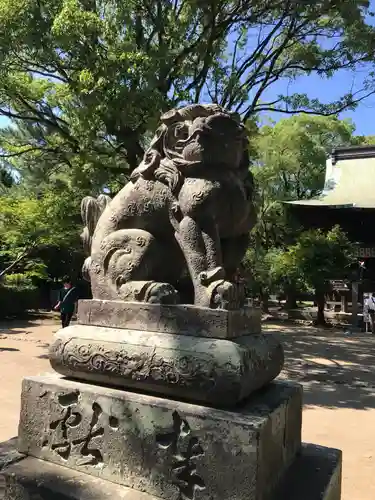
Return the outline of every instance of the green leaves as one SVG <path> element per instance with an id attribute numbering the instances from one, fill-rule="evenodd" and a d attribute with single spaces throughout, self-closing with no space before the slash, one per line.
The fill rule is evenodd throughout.
<path id="1" fill-rule="evenodd" d="M 255 131 L 253 126 L 250 135 L 250 147 L 253 152 L 254 162 L 252 170 L 257 188 L 256 196 L 258 211 L 258 220 L 252 236 L 255 247 L 263 247 L 267 251 L 274 247 L 285 246 L 292 242 L 300 230 L 297 224 L 290 216 L 282 202 L 315 197 L 320 193 L 324 184 L 326 161 L 327 154 L 335 147 L 339 145 L 348 145 L 358 141 L 353 136 L 354 127 L 350 121 L 342 120 L 332 117 L 313 116 L 301 114 L 282 120 L 272 125 L 266 125 Z"/>
<path id="2" fill-rule="evenodd" d="M 251 247 L 245 259 L 245 265 L 249 270 L 253 288 L 274 291 L 281 288 L 286 289 L 304 290 L 324 285 L 326 279 L 334 279 L 335 274 L 342 276 L 350 260 L 350 246 L 345 236 L 336 227 L 326 235 L 320 232 L 304 232 L 282 202 L 315 197 L 321 192 L 324 182 L 327 155 L 335 146 L 355 144 L 365 140 L 353 136 L 354 126 L 350 121 L 340 120 L 334 117 L 312 116 L 302 114 L 281 120 L 275 124 L 263 126 L 256 132 L 253 126 L 250 142 L 254 158 L 254 165 L 252 169 L 257 189 L 256 196 L 258 211 L 257 223 L 251 235 Z"/>
<path id="3" fill-rule="evenodd" d="M 329 279 L 342 279 L 349 274 L 350 267 L 355 261 L 354 245 L 350 243 L 344 232 L 337 226 L 326 234 L 318 230 L 304 231 L 296 238 L 296 242 L 286 248 L 273 248 L 269 250 L 250 248 L 247 253 L 243 263 L 248 272 L 249 283 L 253 293 L 257 293 L 261 290 L 268 293 L 291 289 L 300 291 L 313 290 L 326 291 Z"/>
<path id="4" fill-rule="evenodd" d="M 348 239 L 345 233 L 343 233 L 339 226 L 336 226 L 326 234 L 318 230 L 312 230 L 304 232 L 300 235 L 295 244 L 289 247 L 287 251 L 281 257 L 281 271 L 287 275 L 293 276 L 301 282 L 305 282 L 308 287 L 315 290 L 322 290 L 326 289 L 328 280 L 333 279 L 342 278 L 349 274 L 348 270 L 355 261 L 355 255 L 354 246 Z"/>
<path id="5" fill-rule="evenodd" d="M 273 126 L 264 126 L 254 140 L 254 144 L 258 152 L 258 163 L 253 172 L 261 187 L 267 191 L 267 196 L 280 201 L 314 197 L 323 188 L 326 158 L 333 148 L 339 145 L 348 145 L 353 142 L 352 134 L 355 128 L 350 121 L 340 120 L 335 117 L 309 116 L 301 114 L 287 119 L 282 119 Z"/>
<path id="6" fill-rule="evenodd" d="M 54 247 L 80 249 L 79 232 L 80 227 L 79 206 L 79 200 L 72 201 L 70 197 L 59 196 L 54 193 L 46 193 L 39 198 L 28 195 L 18 195 L 15 190 L 7 196 L 0 196 L 0 278 L 5 271 L 27 271 L 29 276 L 35 277 L 41 273 L 44 265 L 37 255 L 43 248 Z"/>
<path id="7" fill-rule="evenodd" d="M 15 153 L 26 156 L 25 162 L 31 169 L 40 163 L 51 164 L 51 170 L 69 170 L 73 182 L 96 192 L 122 175 L 121 183 L 142 158 L 146 136 L 155 128 L 158 116 L 171 106 L 210 100 L 241 112 L 246 120 L 262 110 L 294 112 L 301 110 L 332 114 L 346 107 L 353 107 L 358 100 L 372 92 L 372 75 L 361 81 L 357 89 L 343 89 L 342 97 L 331 103 L 322 103 L 308 95 L 289 92 L 269 102 L 266 97 L 269 89 L 280 81 L 292 82 L 300 76 L 315 73 L 327 79 L 341 68 L 355 69 L 356 65 L 371 61 L 375 44 L 375 29 L 366 21 L 368 3 L 360 0 L 310 3 L 241 0 L 199 1 L 195 0 L 155 1 L 138 0 L 83 2 L 76 0 L 46 0 L 42 5 L 35 0 L 22 0 L 16 3 L 6 0 L 0 0 L 0 114 L 12 119 L 22 130 L 22 139 L 13 133 L 10 143 L 1 142 L 2 154 Z M 17 169 L 21 160 L 12 159 Z M 28 144 L 35 147 L 30 155 Z"/>
<path id="8" fill-rule="evenodd" d="M 243 264 L 248 285 L 253 294 L 266 293 L 270 293 L 278 291 L 282 286 L 284 284 L 283 279 L 286 275 L 282 265 L 282 258 L 284 257 L 284 253 L 282 249 L 273 248 L 268 251 L 261 247 L 256 248 L 250 246 L 243 261 Z"/>
<path id="9" fill-rule="evenodd" d="M 83 44 L 92 42 L 91 38 L 99 35 L 102 30 L 102 25 L 103 21 L 100 18 L 99 13 L 92 9 L 85 8 L 83 3 L 76 0 L 64 0 L 61 4 L 61 9 L 54 19 L 52 26 L 51 33 L 62 40 L 66 49 L 69 47 L 73 48 L 75 43 Z"/>

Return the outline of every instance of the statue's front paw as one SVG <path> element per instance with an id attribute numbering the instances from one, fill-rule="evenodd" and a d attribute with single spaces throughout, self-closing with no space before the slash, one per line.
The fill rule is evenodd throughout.
<path id="1" fill-rule="evenodd" d="M 208 270 L 200 273 L 199 275 L 199 279 L 200 283 L 204 286 L 207 286 L 218 280 L 223 280 L 225 276 L 225 271 L 223 267 L 217 267 L 214 269 Z"/>
<path id="2" fill-rule="evenodd" d="M 179 304 L 179 295 L 173 286 L 168 283 L 156 283 L 151 283 L 146 292 L 144 297 L 144 301 L 149 303 L 164 304 Z"/>
<path id="3" fill-rule="evenodd" d="M 127 302 L 132 301 L 165 304 L 179 304 L 179 295 L 173 286 L 168 283 L 163 283 L 152 281 L 133 281 L 121 285 L 119 289 L 119 295 L 121 299 L 127 301 Z"/>
<path id="4" fill-rule="evenodd" d="M 233 283 L 228 281 L 219 280 L 215 285 L 212 290 L 211 301 L 210 307 L 219 309 L 232 310 L 239 309 L 242 305 L 242 295 L 241 290 L 237 283 Z"/>

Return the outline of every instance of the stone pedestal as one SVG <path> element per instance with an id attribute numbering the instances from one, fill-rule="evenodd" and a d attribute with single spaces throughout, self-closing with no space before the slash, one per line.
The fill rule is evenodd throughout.
<path id="1" fill-rule="evenodd" d="M 52 367 L 60 374 L 89 382 L 112 385 L 126 389 L 145 391 L 192 401 L 230 407 L 273 380 L 281 371 L 283 364 L 283 351 L 279 341 L 271 335 L 254 335 L 242 336 L 234 341 L 198 337 L 186 335 L 169 334 L 81 325 L 74 325 L 59 331 L 50 349 L 50 359 Z"/>
<path id="2" fill-rule="evenodd" d="M 164 305 L 136 302 L 113 301 L 92 299 L 93 300 L 80 300 L 78 310 L 78 324 L 152 332 L 195 336 L 200 337 L 231 339 L 245 335 L 261 333 L 261 312 L 259 308 L 249 307 L 239 310 L 231 311 L 205 308 L 188 305 Z"/>
<path id="3" fill-rule="evenodd" d="M 20 462 L 10 466 L 4 471 L 4 500 L 152 500 L 160 500 L 160 498 L 80 472 L 30 457 L 26 457 Z M 277 490 L 271 495 L 270 500 L 341 500 L 341 451 L 305 444 Z M 0 483 L 0 499 L 2 497 Z"/>
<path id="4" fill-rule="evenodd" d="M 19 452 L 119 483 L 167 500 L 187 498 L 226 500 L 255 500 L 266 498 L 300 450 L 301 440 L 301 389 L 297 385 L 274 383 L 234 412 L 221 410 L 65 380 L 52 376 L 26 378 L 23 383 L 21 415 L 19 430 Z"/>
<path id="5" fill-rule="evenodd" d="M 305 500 L 340 500 L 341 453 L 301 445 L 302 389 L 296 384 L 273 381 L 283 367 L 283 350 L 276 337 L 260 334 L 260 315 L 257 309 L 229 312 L 182 306 L 162 306 L 104 301 L 82 301 L 79 307 L 79 324 L 59 331 L 50 349 L 50 364 L 59 374 L 25 378 L 23 384 L 17 461 L 22 454 L 28 457 L 5 469 L 8 499 L 28 499 L 27 495 L 36 491 L 42 500 L 89 499 L 103 500 L 112 497 L 134 500 Z M 319 463 L 326 472 L 315 477 L 317 487 L 302 485 L 299 478 L 312 476 Z M 41 476 L 39 482 L 32 479 L 33 470 Z M 73 482 L 80 482 L 82 489 L 68 486 Z"/>
<path id="6" fill-rule="evenodd" d="M 60 374 L 81 380 L 158 394 L 179 399 L 225 407 L 231 407 L 271 381 L 280 373 L 284 361 L 283 350 L 279 340 L 271 335 L 260 334 L 260 309 L 250 308 L 239 311 L 214 310 L 188 306 L 166 306 L 162 305 L 92 300 L 80 302 L 78 310 L 78 324 L 58 331 L 50 348 L 50 359 L 52 367 Z"/>

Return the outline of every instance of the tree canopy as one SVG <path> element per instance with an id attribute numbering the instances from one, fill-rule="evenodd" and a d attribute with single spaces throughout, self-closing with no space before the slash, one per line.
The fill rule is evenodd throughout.
<path id="1" fill-rule="evenodd" d="M 369 2 L 364 0 L 303 2 L 274 0 L 125 0 L 121 1 L 47 0 L 42 4 L 35 0 L 0 0 L 0 114 L 11 119 L 15 125 L 2 131 L 0 142 L 2 153 L 17 169 L 33 171 L 38 175 L 70 174 L 76 186 L 98 193 L 105 185 L 114 191 L 141 159 L 150 131 L 154 130 L 159 114 L 171 107 L 191 102 L 212 101 L 240 112 L 246 121 L 261 111 L 272 111 L 334 114 L 356 103 L 374 91 L 371 71 L 354 87 L 346 88 L 335 102 L 321 102 L 314 96 L 289 92 L 268 99 L 268 92 L 276 82 L 285 81 L 292 83 L 302 75 L 318 74 L 323 80 L 341 69 L 354 71 L 364 64 L 372 64 L 375 41 L 375 29 L 369 21 Z"/>
<path id="2" fill-rule="evenodd" d="M 33 275 L 33 271 L 37 270 L 36 275 L 47 277 L 46 271 L 46 265 L 41 264 L 39 253 L 45 248 L 59 247 L 64 254 L 64 248 L 69 248 L 73 250 L 79 248 L 79 230 L 80 218 L 74 205 L 79 201 L 50 193 L 38 198 L 32 195 L 26 195 L 21 192 L 13 191 L 7 195 L 0 196 L 0 279 L 11 272 L 22 273 L 25 269 Z"/>
<path id="3" fill-rule="evenodd" d="M 324 323 L 324 295 L 329 289 L 329 280 L 349 278 L 351 265 L 355 262 L 354 246 L 348 239 L 339 226 L 335 226 L 325 234 L 322 230 L 308 230 L 301 233 L 294 244 L 289 246 L 286 250 L 277 254 L 273 262 L 273 272 L 275 281 L 281 283 L 293 283 L 303 290 L 309 288 L 315 293 L 315 300 L 318 307 L 318 316 L 317 320 L 319 324 Z"/>
<path id="4" fill-rule="evenodd" d="M 301 114 L 283 119 L 275 123 L 261 127 L 256 135 L 250 140 L 255 156 L 252 170 L 257 186 L 258 221 L 253 236 L 256 247 L 260 245 L 267 249 L 287 242 L 289 234 L 295 234 L 298 229 L 288 217 L 281 202 L 311 198 L 318 195 L 322 190 L 324 183 L 327 154 L 331 152 L 334 147 L 354 144 L 358 141 L 353 134 L 355 129 L 354 124 L 347 120 L 340 120 L 336 117 L 312 116 Z"/>
<path id="5" fill-rule="evenodd" d="M 254 156 L 254 164 L 252 168 L 256 186 L 256 197 L 258 212 L 258 219 L 255 227 L 251 234 L 251 242 L 244 263 L 253 291 L 262 295 L 266 310 L 267 295 L 271 293 L 282 292 L 286 295 L 289 307 L 294 307 L 296 293 L 309 290 L 322 291 L 327 279 L 334 279 L 338 272 L 345 275 L 345 265 L 350 265 L 350 259 L 347 254 L 351 248 L 346 236 L 337 228 L 326 234 L 312 231 L 306 232 L 293 217 L 283 202 L 314 197 L 320 194 L 324 185 L 326 158 L 334 147 L 358 144 L 358 137 L 354 135 L 355 128 L 349 120 L 340 120 L 336 117 L 312 116 L 300 114 L 261 127 L 251 140 L 251 146 Z M 341 258 L 340 264 L 335 264 Z"/>

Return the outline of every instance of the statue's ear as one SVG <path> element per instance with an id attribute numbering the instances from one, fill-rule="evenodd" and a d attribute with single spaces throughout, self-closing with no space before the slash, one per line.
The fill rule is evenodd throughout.
<path id="1" fill-rule="evenodd" d="M 148 149 L 145 154 L 145 155 L 151 150 L 155 150 L 162 154 L 163 148 L 163 140 L 165 133 L 167 130 L 167 126 L 163 123 L 156 131 L 153 138 L 152 139 Z"/>
<path id="2" fill-rule="evenodd" d="M 166 126 L 168 126 L 183 119 L 181 116 L 180 111 L 177 109 L 173 109 L 163 114 L 160 118 L 161 123 L 165 125 Z"/>
<path id="3" fill-rule="evenodd" d="M 145 153 L 143 160 L 137 168 L 133 170 L 130 176 L 130 180 L 133 181 L 137 180 L 140 176 L 146 179 L 151 179 L 155 171 L 160 165 L 160 155 L 158 151 L 150 149 Z"/>
<path id="4" fill-rule="evenodd" d="M 145 153 L 142 161 L 137 168 L 134 169 L 130 176 L 130 180 L 133 181 L 137 180 L 140 176 L 148 179 L 152 178 L 153 173 L 159 165 L 161 157 L 163 153 L 163 140 L 165 132 L 167 128 L 163 123 L 157 130 L 154 136 L 148 149 Z"/>
<path id="5" fill-rule="evenodd" d="M 130 181 L 134 182 L 140 177 L 146 177 L 147 175 L 147 167 L 144 163 L 143 161 L 142 161 L 139 166 L 132 171 L 130 175 Z"/>

